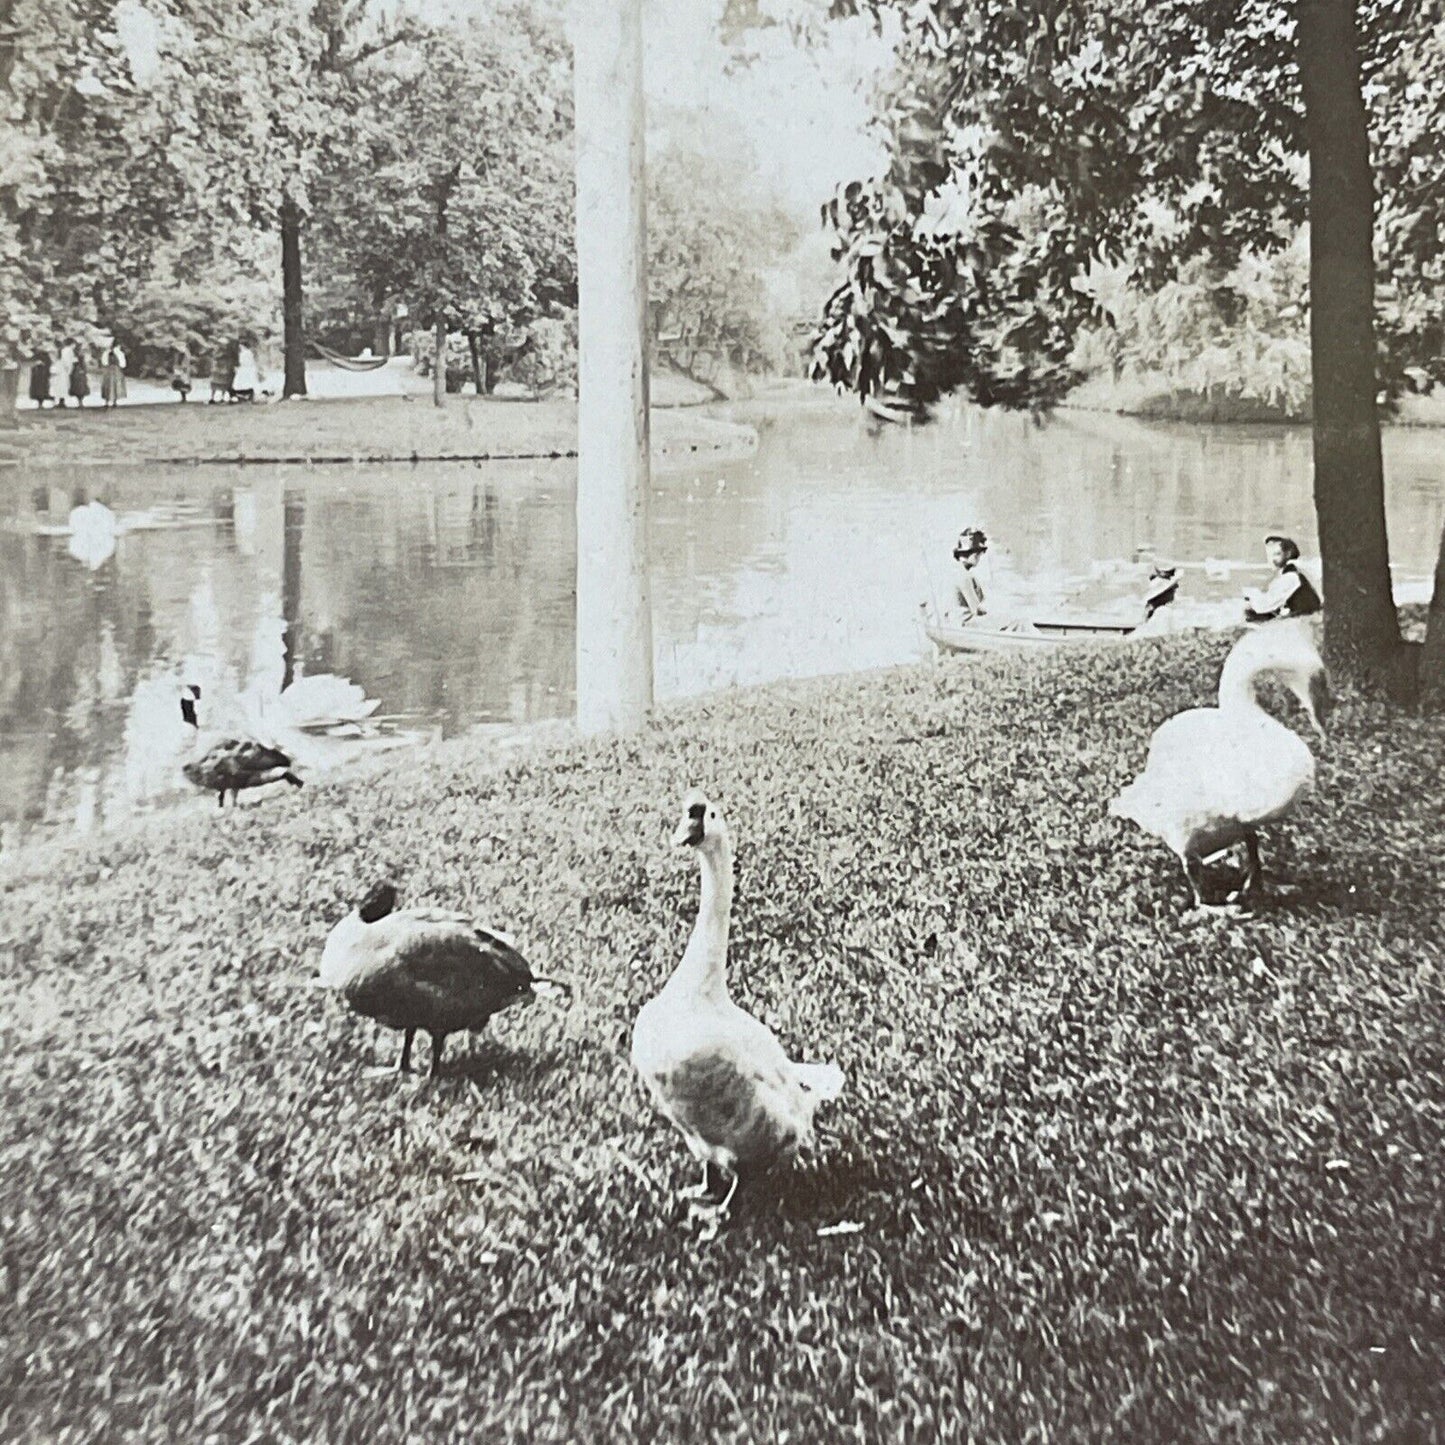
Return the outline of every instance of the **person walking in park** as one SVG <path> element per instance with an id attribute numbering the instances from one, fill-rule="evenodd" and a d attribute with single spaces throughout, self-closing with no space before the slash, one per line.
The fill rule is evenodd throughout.
<path id="1" fill-rule="evenodd" d="M 236 367 L 236 358 L 234 344 L 229 342 L 217 344 L 214 352 L 211 365 L 209 402 L 213 404 L 218 400 L 225 402 L 231 401 Z"/>
<path id="2" fill-rule="evenodd" d="M 250 338 L 242 338 L 238 345 L 234 376 L 231 385 L 232 394 L 239 399 L 254 401 L 260 386 L 260 376 L 255 354 L 250 343 Z"/>
<path id="3" fill-rule="evenodd" d="M 188 349 L 176 348 L 172 370 L 171 387 L 178 395 L 180 401 L 183 405 L 188 399 L 192 386 L 192 368 Z"/>
<path id="4" fill-rule="evenodd" d="M 64 408 L 69 392 L 71 374 L 76 362 L 75 347 L 67 340 L 51 363 L 49 374 L 49 398 L 57 408 Z"/>
<path id="5" fill-rule="evenodd" d="M 113 337 L 103 353 L 102 362 L 103 366 L 101 388 L 103 407 L 114 408 L 126 395 L 126 383 L 125 379 L 126 355 L 118 343 Z"/>
<path id="6" fill-rule="evenodd" d="M 28 389 L 29 398 L 42 410 L 50 399 L 50 383 L 51 359 L 48 351 L 43 347 L 37 347 L 33 355 Z"/>
<path id="7" fill-rule="evenodd" d="M 68 394 L 76 400 L 78 407 L 83 409 L 90 390 L 90 382 L 83 344 L 72 343 L 74 358 L 71 365 L 68 381 Z"/>

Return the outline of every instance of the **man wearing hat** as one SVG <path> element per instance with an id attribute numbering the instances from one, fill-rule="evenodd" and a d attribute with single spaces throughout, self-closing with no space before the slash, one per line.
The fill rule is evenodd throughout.
<path id="1" fill-rule="evenodd" d="M 1265 556 L 1276 574 L 1264 590 L 1245 589 L 1245 620 L 1250 623 L 1284 618 L 1305 616 L 1321 611 L 1322 602 L 1311 582 L 1296 566 L 1300 551 L 1293 539 L 1280 534 L 1271 534 L 1265 538 Z"/>

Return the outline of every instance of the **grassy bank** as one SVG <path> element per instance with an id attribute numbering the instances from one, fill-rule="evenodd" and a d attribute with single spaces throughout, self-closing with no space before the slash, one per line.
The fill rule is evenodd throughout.
<path id="1" fill-rule="evenodd" d="M 1002 660 L 746 692 L 673 711 L 632 742 L 564 745 L 494 766 L 468 741 L 374 778 L 161 821 L 125 837 L 48 849 L 15 866 L 0 915 L 5 982 L 0 1159 L 0 1432 L 5 1439 L 358 1440 L 1308 1440 L 1432 1438 L 1445 1424 L 1440 1358 L 1445 1332 L 1445 1005 L 1438 770 L 1445 724 L 1345 705 L 1313 805 L 1266 843 L 1266 866 L 1300 891 L 1235 924 L 1180 926 L 1184 887 L 1175 861 L 1104 815 L 1160 718 L 1209 695 L 1225 641 L 1198 637 L 1039 662 Z M 693 1177 L 680 1144 L 647 1108 L 625 1058 L 632 1017 L 679 957 L 695 901 L 693 862 L 666 847 L 677 798 L 694 781 L 716 790 L 740 842 L 733 990 L 802 1055 L 840 1061 L 850 1080 L 812 1160 L 744 1201 L 734 1226 L 705 1248 L 682 1226 L 672 1191 Z M 575 1004 L 506 1017 L 435 1085 L 367 1077 L 397 1043 L 290 980 L 315 960 L 329 923 L 383 871 L 415 898 L 471 906 L 514 929 L 536 965 L 576 980 Z"/>
<path id="2" fill-rule="evenodd" d="M 1149 420 L 1191 423 L 1262 424 L 1309 424 L 1310 408 L 1293 409 L 1249 397 L 1229 395 L 1221 392 L 1207 393 L 1172 387 L 1163 376 L 1129 375 L 1117 380 L 1107 376 L 1093 376 L 1070 394 L 1065 404 L 1068 408 L 1109 412 Z M 1445 391 L 1426 396 L 1402 395 L 1386 420 L 1394 426 L 1445 427 Z"/>
<path id="3" fill-rule="evenodd" d="M 533 403 L 453 395 L 441 409 L 424 397 L 373 396 L 353 399 L 218 406 L 200 404 L 22 413 L 15 429 L 0 432 L 0 464 L 49 467 L 187 462 L 393 460 L 575 455 L 577 416 L 575 400 L 551 400 Z M 688 410 L 655 409 L 652 418 L 654 448 L 659 456 L 733 450 L 752 443 L 750 431 Z"/>

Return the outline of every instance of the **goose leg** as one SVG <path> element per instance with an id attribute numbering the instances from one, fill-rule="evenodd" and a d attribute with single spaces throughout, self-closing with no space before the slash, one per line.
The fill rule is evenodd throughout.
<path id="1" fill-rule="evenodd" d="M 1182 861 L 1191 891 L 1194 909 L 1203 909 L 1209 906 L 1205 901 L 1204 892 L 1203 863 L 1199 858 L 1184 854 Z"/>
<path id="2" fill-rule="evenodd" d="M 701 1241 L 709 1242 L 716 1238 L 729 1212 L 731 1204 L 738 1187 L 740 1175 L 734 1172 L 729 1189 L 720 1201 L 709 1205 L 694 1202 L 693 1211 L 704 1215 L 704 1224 L 699 1236 Z"/>
<path id="3" fill-rule="evenodd" d="M 226 790 L 223 788 L 218 791 L 218 808 L 224 808 Z"/>
<path id="4" fill-rule="evenodd" d="M 1258 892 L 1262 886 L 1263 873 L 1257 832 L 1250 830 L 1245 835 L 1244 839 L 1247 856 L 1247 864 L 1244 877 L 1238 888 L 1230 896 L 1230 902 L 1238 902 Z"/>
<path id="5" fill-rule="evenodd" d="M 1187 911 L 1185 918 L 1216 918 L 1235 915 L 1239 912 L 1232 897 L 1227 903 L 1207 903 L 1204 896 L 1203 861 L 1195 856 L 1184 855 L 1182 859 L 1193 897 L 1193 907 Z"/>
<path id="6" fill-rule="evenodd" d="M 710 1159 L 702 1160 L 703 1171 L 701 1183 L 686 1187 L 680 1191 L 680 1198 L 692 1200 L 703 1200 L 708 1198 L 714 1193 L 713 1176 L 713 1166 Z"/>

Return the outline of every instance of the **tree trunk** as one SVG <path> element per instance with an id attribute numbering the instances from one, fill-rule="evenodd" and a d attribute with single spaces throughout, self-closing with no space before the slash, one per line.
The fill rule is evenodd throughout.
<path id="1" fill-rule="evenodd" d="M 373 330 L 373 349 L 375 354 L 379 356 L 390 357 L 392 353 L 392 324 L 390 318 L 386 316 L 380 316 L 375 323 Z"/>
<path id="2" fill-rule="evenodd" d="M 641 727 L 653 703 L 653 659 L 648 547 L 649 459 L 646 232 L 641 0 L 580 0 L 574 59 L 575 96 L 577 260 L 579 295 L 579 457 L 577 491 L 577 721 L 584 734 Z"/>
<path id="3" fill-rule="evenodd" d="M 485 364 L 481 356 L 477 332 L 469 330 L 467 334 L 474 382 L 477 396 L 481 397 L 485 395 Z"/>
<path id="4" fill-rule="evenodd" d="M 1435 570 L 1432 597 L 1428 617 L 1426 640 L 1419 664 L 1420 699 L 1427 710 L 1445 712 L 1445 530 L 1443 528 Z"/>
<path id="5" fill-rule="evenodd" d="M 29 368 L 18 365 L 0 364 L 0 429 L 11 429 L 18 426 L 17 405 L 22 371 L 28 375 Z"/>
<path id="6" fill-rule="evenodd" d="M 1398 697 L 1406 690 L 1405 658 L 1391 586 L 1386 528 L 1374 332 L 1373 188 L 1366 117 L 1361 92 L 1354 0 L 1300 0 L 1297 9 L 1297 55 L 1305 106 L 1309 155 L 1310 269 L 1314 484 L 1326 606 L 1324 624 L 1326 660 L 1335 679 L 1372 690 L 1383 687 Z"/>
<path id="7" fill-rule="evenodd" d="M 299 207 L 289 193 L 283 196 L 280 211 L 282 255 L 284 355 L 284 373 L 283 396 L 307 396 L 305 366 L 305 346 L 301 249 L 301 215 Z"/>
<path id="8" fill-rule="evenodd" d="M 442 291 L 441 278 L 439 275 L 436 291 L 434 354 L 434 405 L 444 407 L 446 394 L 446 344 L 447 330 L 444 307 L 441 297 Z M 444 179 L 438 183 L 436 194 L 436 219 L 437 265 L 440 272 L 445 265 L 448 203 L 451 189 L 460 168 L 453 171 L 450 179 Z"/>

